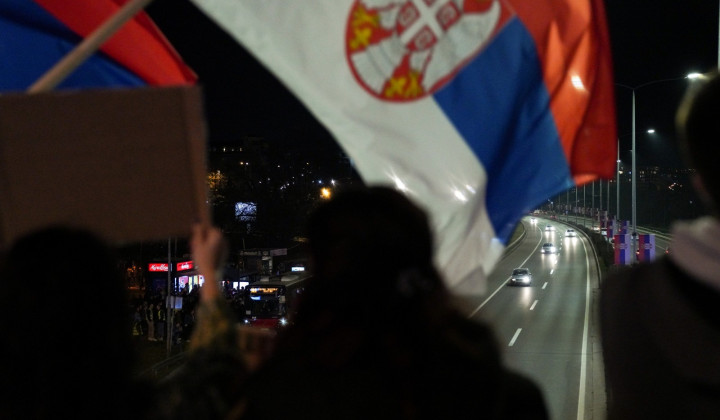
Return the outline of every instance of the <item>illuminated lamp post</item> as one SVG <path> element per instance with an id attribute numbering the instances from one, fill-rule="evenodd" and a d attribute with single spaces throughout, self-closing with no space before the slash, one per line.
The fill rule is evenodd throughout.
<path id="1" fill-rule="evenodd" d="M 618 139 L 617 155 L 616 168 L 616 212 L 615 217 L 616 223 L 620 218 L 620 172 L 620 154 L 619 137 Z M 617 230 L 617 226 L 615 226 L 613 230 Z"/>
<path id="2" fill-rule="evenodd" d="M 688 79 L 692 80 L 704 77 L 698 73 L 691 73 L 683 77 L 664 79 L 646 82 L 636 86 L 632 86 L 616 83 L 614 85 L 631 90 L 632 94 L 632 149 L 631 178 L 632 186 L 631 225 L 632 223 L 631 232 L 632 237 L 631 240 L 632 244 L 631 255 L 632 263 L 636 262 L 636 247 L 637 229 L 636 206 L 636 191 L 637 187 L 636 172 L 636 109 L 635 92 L 641 88 L 660 83 Z"/>

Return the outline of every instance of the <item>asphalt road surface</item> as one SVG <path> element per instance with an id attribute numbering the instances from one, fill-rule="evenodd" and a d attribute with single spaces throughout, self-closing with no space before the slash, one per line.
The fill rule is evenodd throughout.
<path id="1" fill-rule="evenodd" d="M 604 418 L 605 396 L 604 377 L 599 343 L 595 303 L 599 282 L 599 272 L 592 247 L 580 230 L 577 237 L 565 238 L 565 230 L 572 227 L 561 222 L 539 219 L 533 224 L 527 216 L 522 222 L 526 232 L 517 243 L 509 248 L 487 280 L 487 291 L 485 295 L 476 297 L 471 304 L 470 317 L 493 325 L 497 340 L 504 352 L 504 359 L 508 365 L 532 378 L 542 389 L 553 420 Z M 518 267 L 528 267 L 534 275 L 531 286 L 509 286 L 508 282 L 512 269 Z M 560 247 L 559 254 L 541 254 L 541 246 L 549 241 Z M 556 229 L 550 232 L 544 230 L 548 223 Z M 523 397 L 518 394 L 519 404 Z"/>

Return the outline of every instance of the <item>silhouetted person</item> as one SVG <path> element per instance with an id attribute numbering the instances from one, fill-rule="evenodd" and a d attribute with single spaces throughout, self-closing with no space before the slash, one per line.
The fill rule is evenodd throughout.
<path id="1" fill-rule="evenodd" d="M 491 330 L 486 326 L 469 320 L 452 305 L 450 295 L 432 262 L 433 240 L 426 214 L 401 193 L 387 187 L 371 187 L 340 193 L 317 209 L 309 218 L 308 231 L 313 276 L 304 292 L 291 325 L 279 337 L 273 354 L 251 378 L 247 388 L 248 396 L 240 404 L 246 408 L 244 418 L 253 419 L 304 418 L 311 419 L 404 419 L 437 418 L 546 419 L 547 413 L 542 393 L 531 381 L 507 370 L 501 363 L 500 354 Z"/>
<path id="2" fill-rule="evenodd" d="M 140 419 L 152 394 L 132 377 L 135 360 L 129 313 L 130 307 L 124 283 L 118 274 L 116 257 L 101 239 L 83 230 L 60 227 L 49 227 L 19 238 L 3 255 L 0 271 L 2 282 L 0 289 L 0 353 L 0 419 Z"/>
<path id="3" fill-rule="evenodd" d="M 720 79 L 716 74 L 692 88 L 678 109 L 677 124 L 680 147 L 688 164 L 697 171 L 693 180 L 694 187 L 707 206 L 710 215 L 691 221 L 676 222 L 672 227 L 671 253 L 648 263 L 642 263 L 609 276 L 602 285 L 601 307 L 602 341 L 608 388 L 608 419 L 720 419 L 720 281 L 720 224 L 717 205 L 720 201 L 720 167 L 717 160 L 720 155 Z"/>
<path id="4" fill-rule="evenodd" d="M 148 341 L 157 341 L 155 337 L 156 311 L 154 302 L 149 302 L 145 312 L 146 322 L 148 326 Z"/>

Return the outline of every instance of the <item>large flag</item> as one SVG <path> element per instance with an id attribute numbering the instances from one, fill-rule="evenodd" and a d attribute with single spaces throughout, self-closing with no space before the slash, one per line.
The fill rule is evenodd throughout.
<path id="1" fill-rule="evenodd" d="M 290 89 L 329 130 L 351 158 L 366 184 L 395 184 L 429 211 L 436 232 L 437 262 L 451 288 L 458 293 L 484 293 L 486 274 L 494 267 L 522 215 L 571 186 L 614 175 L 616 137 L 611 62 L 604 10 L 599 0 L 191 0 L 250 51 Z"/>
<path id="2" fill-rule="evenodd" d="M 49 70 L 78 44 L 121 8 L 127 0 L 1 0 L 0 8 L 0 91 L 24 91 Z M 124 25 L 101 48 L 101 52 L 95 53 L 58 85 L 57 89 L 159 85 L 184 85 L 196 83 L 197 76 L 184 62 L 147 14 L 141 11 Z"/>

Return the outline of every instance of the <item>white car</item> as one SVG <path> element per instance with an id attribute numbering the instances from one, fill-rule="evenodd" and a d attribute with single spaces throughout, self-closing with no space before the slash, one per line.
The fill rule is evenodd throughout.
<path id="1" fill-rule="evenodd" d="M 555 230 L 554 226 L 550 225 L 546 225 L 545 227 L 545 231 L 555 231 Z"/>
<path id="2" fill-rule="evenodd" d="M 512 274 L 510 280 L 510 285 L 520 285 L 529 286 L 532 282 L 532 274 L 528 268 L 517 268 L 512 271 Z"/>
<path id="3" fill-rule="evenodd" d="M 567 229 L 565 233 L 565 236 L 568 237 L 576 237 L 577 235 L 576 231 L 573 229 Z"/>
<path id="4" fill-rule="evenodd" d="M 554 254 L 558 253 L 558 249 L 557 248 L 554 244 L 550 243 L 544 243 L 542 246 L 541 252 L 544 254 Z"/>

